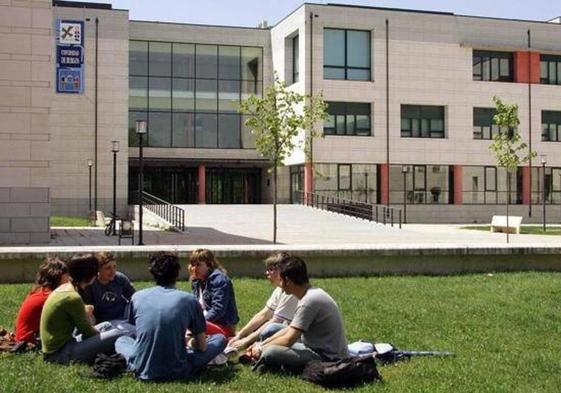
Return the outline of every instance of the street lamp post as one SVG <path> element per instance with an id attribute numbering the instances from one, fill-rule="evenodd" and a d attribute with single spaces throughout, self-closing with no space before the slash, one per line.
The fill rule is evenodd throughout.
<path id="1" fill-rule="evenodd" d="M 402 222 L 407 223 L 406 217 L 407 199 L 407 189 L 406 180 L 407 174 L 409 170 L 409 166 L 407 165 L 403 165 L 402 167 L 403 181 L 403 206 L 404 216 L 403 214 L 404 220 Z"/>
<path id="2" fill-rule="evenodd" d="M 92 159 L 88 159 L 87 161 L 89 176 L 89 209 L 90 215 L 92 212 L 92 171 L 93 161 Z"/>
<path id="3" fill-rule="evenodd" d="M 147 132 L 147 125 L 146 121 L 142 120 L 136 120 L 136 132 L 139 137 L 139 165 L 138 188 L 138 193 L 139 215 L 139 239 L 138 244 L 139 246 L 144 245 L 143 240 L 143 186 L 144 182 L 143 177 L 143 172 L 144 168 L 143 164 L 143 137 Z"/>
<path id="4" fill-rule="evenodd" d="M 116 187 L 117 165 L 117 154 L 119 151 L 119 141 L 112 141 L 113 163 L 113 203 L 112 222 L 113 220 L 112 227 L 112 235 L 116 235 L 116 216 L 117 218 L 116 211 Z"/>
<path id="5" fill-rule="evenodd" d="M 542 169 L 542 190 L 543 196 L 542 194 L 543 214 L 543 231 L 546 232 L 546 175 L 545 171 L 546 165 L 546 156 L 542 155 L 541 159 Z"/>

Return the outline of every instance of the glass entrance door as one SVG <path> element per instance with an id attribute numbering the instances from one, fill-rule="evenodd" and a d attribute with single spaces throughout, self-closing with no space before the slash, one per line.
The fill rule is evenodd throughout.
<path id="1" fill-rule="evenodd" d="M 240 169 L 208 168 L 206 175 L 206 202 L 210 204 L 256 204 L 261 202 L 261 194 L 260 189 L 261 173 L 261 169 Z"/>

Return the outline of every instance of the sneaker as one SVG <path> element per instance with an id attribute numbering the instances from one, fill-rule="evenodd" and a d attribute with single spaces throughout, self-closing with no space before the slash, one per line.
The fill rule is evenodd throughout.
<path id="1" fill-rule="evenodd" d="M 219 354 L 207 364 L 210 366 L 220 366 L 225 364 L 228 362 L 228 358 L 222 353 L 220 354 Z"/>
<path id="2" fill-rule="evenodd" d="M 233 347 L 226 347 L 223 353 L 226 357 L 228 362 L 235 364 L 239 362 L 239 358 L 243 355 L 244 351 L 243 350 L 239 350 Z"/>

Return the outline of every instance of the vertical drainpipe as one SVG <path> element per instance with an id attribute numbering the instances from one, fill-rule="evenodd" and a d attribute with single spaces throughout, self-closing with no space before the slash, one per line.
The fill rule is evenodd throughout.
<path id="1" fill-rule="evenodd" d="M 310 50 L 309 48 L 310 56 L 310 80 L 309 84 L 310 92 L 310 96 L 314 95 L 313 94 L 313 21 L 316 16 L 312 10 L 309 14 L 310 24 Z M 313 129 L 310 129 L 309 146 L 309 162 L 306 162 L 306 156 L 305 159 L 305 166 L 309 164 L 310 169 L 307 169 L 309 178 L 309 187 L 308 191 L 314 193 L 313 164 Z"/>
<path id="2" fill-rule="evenodd" d="M 99 25 L 99 20 L 96 16 L 95 23 L 95 79 L 94 102 L 94 161 L 95 165 L 94 176 L 94 211 L 97 211 L 98 207 L 98 141 L 98 45 L 99 39 L 98 35 Z"/>
<path id="3" fill-rule="evenodd" d="M 532 89 L 531 85 L 532 71 L 531 67 L 532 63 L 531 58 L 531 32 L 528 28 L 527 34 L 528 40 L 528 97 L 529 119 L 529 151 L 532 152 L 532 118 L 531 114 L 532 110 Z M 531 155 L 528 162 L 529 168 L 530 197 L 529 200 L 529 207 L 528 214 L 530 218 L 532 215 L 532 160 Z"/>
<path id="4" fill-rule="evenodd" d="M 390 157 L 389 134 L 390 130 L 389 123 L 389 119 L 390 115 L 389 110 L 389 20 L 387 19 L 385 20 L 386 34 L 386 168 L 387 166 L 386 184 L 385 186 L 387 194 L 387 206 L 391 205 L 390 204 Z"/>

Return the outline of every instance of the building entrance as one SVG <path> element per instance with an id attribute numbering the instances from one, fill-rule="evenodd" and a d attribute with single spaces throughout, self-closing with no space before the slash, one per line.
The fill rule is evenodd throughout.
<path id="1" fill-rule="evenodd" d="M 207 168 L 206 177 L 206 203 L 211 204 L 257 204 L 261 203 L 261 169 L 238 169 L 216 168 Z"/>

